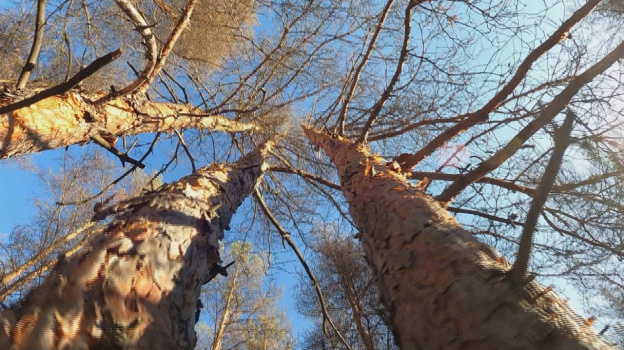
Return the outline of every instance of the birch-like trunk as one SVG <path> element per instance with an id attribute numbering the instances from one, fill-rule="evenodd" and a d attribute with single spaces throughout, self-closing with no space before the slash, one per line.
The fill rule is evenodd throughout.
<path id="1" fill-rule="evenodd" d="M 228 324 L 230 320 L 230 316 L 232 312 L 232 300 L 235 292 L 234 289 L 235 288 L 238 276 L 238 269 L 236 269 L 232 277 L 232 281 L 227 291 L 227 296 L 225 300 L 225 304 L 223 306 L 223 311 L 222 316 L 217 328 L 210 350 L 221 350 L 224 336 Z"/>
<path id="2" fill-rule="evenodd" d="M 62 95 L 52 96 L 27 107 L 0 115 L 0 159 L 27 153 L 31 153 L 73 145 L 88 143 L 95 134 L 108 140 L 122 136 L 153 132 L 170 132 L 176 129 L 186 129 L 190 128 L 232 132 L 248 131 L 254 129 L 254 125 L 233 121 L 219 115 L 211 116 L 203 115 L 201 110 L 187 105 L 151 102 L 133 97 L 122 97 L 99 104 L 91 102 L 102 96 L 81 94 L 77 92 L 69 92 Z M 11 97 L 0 98 L 0 107 L 8 105 L 15 101 Z"/>
<path id="3" fill-rule="evenodd" d="M 217 244 L 236 209 L 253 190 L 265 167 L 264 161 L 269 149 L 267 144 L 230 165 L 214 164 L 157 191 L 103 209 L 98 207 L 94 218 L 99 219 L 109 215 L 115 216 L 103 235 L 93 243 L 90 250 L 58 264 L 40 287 L 28 295 L 20 306 L 0 311 L 0 349 L 24 350 L 53 349 L 193 349 L 196 342 L 194 327 L 196 320 L 196 305 L 202 286 L 210 275 L 210 268 L 220 262 Z"/>
<path id="4" fill-rule="evenodd" d="M 410 183 L 403 176 L 391 171 L 379 157 L 371 156 L 367 146 L 306 129 L 306 133 L 313 145 L 321 147 L 337 166 L 343 192 L 349 204 L 351 216 L 359 230 L 364 251 L 376 274 L 383 299 L 391 312 L 395 337 L 402 350 L 431 349 L 550 349 L 616 349 L 597 337 L 588 323 L 570 309 L 565 300 L 552 291 L 529 278 L 521 285 L 513 285 L 508 275 L 511 265 L 491 248 L 475 238 L 458 224 L 454 218 L 432 198 Z"/>

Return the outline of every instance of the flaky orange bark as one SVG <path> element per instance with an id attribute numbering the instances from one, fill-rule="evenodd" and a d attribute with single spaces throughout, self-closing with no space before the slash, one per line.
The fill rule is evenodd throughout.
<path id="1" fill-rule="evenodd" d="M 265 145 L 231 165 L 214 164 L 157 191 L 96 211 L 95 219 L 114 214 L 113 220 L 99 240 L 93 243 L 90 250 L 58 264 L 39 288 L 34 291 L 17 307 L 0 311 L 0 349 L 110 349 L 125 348 L 148 349 L 193 349 L 195 345 L 196 304 L 203 284 L 209 279 L 211 267 L 220 262 L 218 243 L 235 210 L 253 190 L 265 167 L 264 160 L 269 148 Z"/>
<path id="2" fill-rule="evenodd" d="M 406 181 L 405 177 L 390 170 L 377 157 L 371 156 L 367 146 L 307 129 L 306 133 L 312 143 L 325 151 L 336 165 L 340 178 L 343 192 L 349 204 L 351 216 L 359 230 L 364 251 L 376 273 L 384 301 L 391 312 L 395 337 L 402 350 L 423 349 L 567 349 L 616 349 L 597 337 L 588 323 L 571 310 L 564 300 L 551 290 L 527 278 L 519 285 L 513 285 L 508 275 L 511 265 L 491 248 L 475 238 L 458 224 L 454 218 L 431 197 L 423 193 L 419 187 Z"/>
<path id="3" fill-rule="evenodd" d="M 69 92 L 62 95 L 50 97 L 32 105 L 9 113 L 0 114 L 0 159 L 22 154 L 58 148 L 75 144 L 83 144 L 89 142 L 94 134 L 106 138 L 151 132 L 168 131 L 191 128 L 233 132 L 253 130 L 253 125 L 233 121 L 219 115 L 211 116 L 202 115 L 202 111 L 187 105 L 160 103 L 138 100 L 134 97 L 122 97 L 100 104 L 91 103 L 99 97 Z M 2 98 L 0 102 L 0 107 L 14 102 L 9 98 Z"/>

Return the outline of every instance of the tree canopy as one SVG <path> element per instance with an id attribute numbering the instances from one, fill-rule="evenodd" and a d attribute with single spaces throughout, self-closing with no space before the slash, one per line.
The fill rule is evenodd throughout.
<path id="1" fill-rule="evenodd" d="M 323 279 L 346 273 L 331 248 L 343 246 L 353 255 L 361 235 L 349 199 L 342 196 L 346 180 L 338 175 L 334 163 L 309 141 L 301 126 L 322 131 L 334 139 L 369 146 L 374 160 L 399 174 L 454 215 L 471 234 L 512 262 L 528 262 L 528 268 L 513 267 L 555 290 L 575 290 L 589 306 L 583 322 L 611 342 L 622 342 L 624 283 L 624 205 L 623 114 L 624 50 L 622 7 L 618 1 L 576 0 L 517 1 L 329 0 L 152 0 L 137 2 L 127 0 L 5 2 L 0 7 L 0 78 L 4 86 L 0 96 L 0 160 L 0 167 L 26 161 L 29 153 L 53 154 L 50 191 L 44 207 L 33 201 L 39 212 L 32 223 L 21 223 L 2 238 L 0 297 L 13 303 L 36 284 L 59 259 L 82 247 L 103 228 L 90 222 L 93 211 L 121 201 L 119 182 L 132 181 L 125 189 L 134 194 L 157 190 L 161 184 L 196 172 L 203 165 L 232 162 L 269 140 L 274 141 L 264 178 L 235 216 L 225 240 L 252 242 L 271 271 L 299 271 L 310 284 L 301 303 L 320 302 L 306 310 L 322 320 L 307 340 L 346 345 L 350 342 L 376 348 L 392 337 L 372 325 L 364 332 L 360 320 L 380 325 L 387 310 L 374 310 L 370 300 L 363 307 L 364 318 L 355 318 L 352 294 Z M 327 307 L 351 308 L 349 321 Z M 68 166 L 57 159 L 73 159 L 96 166 Z M 328 227 L 336 244 L 318 241 Z M 24 187 L 24 196 L 30 196 L 25 183 L 3 183 L 3 187 Z M 102 148 L 110 156 L 106 161 L 92 150 Z M 352 277 L 354 282 L 366 284 L 370 276 Z M 373 333 L 380 337 L 372 342 L 365 339 Z M 364 167 L 374 177 L 375 166 Z M 359 259 L 351 268 L 360 269 Z"/>

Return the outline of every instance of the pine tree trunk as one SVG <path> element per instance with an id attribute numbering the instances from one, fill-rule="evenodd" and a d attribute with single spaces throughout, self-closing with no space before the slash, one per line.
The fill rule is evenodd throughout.
<path id="1" fill-rule="evenodd" d="M 376 274 L 383 299 L 391 312 L 395 338 L 402 350 L 423 349 L 566 349 L 616 349 L 600 339 L 586 322 L 569 308 L 565 300 L 549 289 L 528 278 L 520 285 L 512 284 L 508 275 L 511 265 L 490 247 L 480 242 L 458 224 L 454 218 L 433 199 L 422 192 L 417 185 L 411 184 L 401 175 L 389 170 L 381 158 L 370 155 L 368 147 L 306 129 L 307 134 L 313 145 L 321 147 L 337 166 L 343 192 L 349 204 L 351 216 L 360 232 L 361 240 L 365 253 Z"/>
<path id="2" fill-rule="evenodd" d="M 190 128 L 234 132 L 246 131 L 254 129 L 253 125 L 230 120 L 220 115 L 210 116 L 204 115 L 201 110 L 185 105 L 150 102 L 146 100 L 140 100 L 135 97 L 122 97 L 99 104 L 91 102 L 102 96 L 81 94 L 77 92 L 69 92 L 65 94 L 47 98 L 32 105 L 8 113 L 0 114 L 0 159 L 27 153 L 31 153 L 73 145 L 89 143 L 94 135 L 98 135 L 110 142 L 116 137 L 151 132 L 171 132 L 175 129 L 185 129 Z M 15 102 L 11 97 L 0 98 L 0 108 Z"/>
<path id="3" fill-rule="evenodd" d="M 211 269 L 219 263 L 218 242 L 236 209 L 253 190 L 265 167 L 264 159 L 268 151 L 266 144 L 231 165 L 214 164 L 157 191 L 105 208 L 96 208 L 95 219 L 101 219 L 108 215 L 114 215 L 112 221 L 102 236 L 92 244 L 90 251 L 58 264 L 40 287 L 28 295 L 21 305 L 0 311 L 0 349 L 30 350 L 45 349 L 193 349 L 197 340 L 194 331 L 198 299 L 202 286 L 211 275 Z"/>

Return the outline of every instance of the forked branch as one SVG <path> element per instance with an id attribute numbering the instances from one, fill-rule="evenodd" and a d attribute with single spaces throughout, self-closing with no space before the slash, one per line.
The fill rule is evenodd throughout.
<path id="1" fill-rule="evenodd" d="M 146 63 L 145 67 L 139 76 L 135 80 L 125 87 L 101 99 L 101 102 L 115 97 L 122 96 L 133 91 L 143 84 L 147 80 L 155 65 L 158 52 L 157 44 L 155 36 L 152 30 L 153 25 L 148 24 L 145 18 L 135 6 L 133 3 L 128 0 L 115 0 L 115 1 L 124 14 L 133 22 L 135 29 L 142 36 L 142 43 L 146 49 L 145 53 Z"/>
<path id="2" fill-rule="evenodd" d="M 147 91 L 147 90 L 155 78 L 162 69 L 168 57 L 181 34 L 188 24 L 194 8 L 198 0 L 189 0 L 183 11 L 183 12 L 170 35 L 168 40 L 162 49 L 156 60 L 156 62 L 153 68 L 139 86 L 136 91 L 137 94 L 141 94 Z"/>
<path id="3" fill-rule="evenodd" d="M 364 127 L 358 140 L 359 143 L 367 142 L 368 135 L 381 110 L 390 97 L 396 84 L 400 78 L 404 64 L 407 58 L 409 41 L 411 33 L 411 17 L 413 8 L 425 0 L 410 0 L 410 1 L 405 10 L 404 27 L 404 36 L 400 54 L 395 72 L 388 85 L 377 102 L 373 106 L 368 119 Z"/>
<path id="4" fill-rule="evenodd" d="M 344 128 L 348 107 L 349 104 L 353 96 L 363 69 L 370 57 L 375 46 L 380 33 L 383 28 L 387 15 L 394 1 L 395 0 L 388 0 L 379 17 L 375 30 L 365 53 L 355 71 L 348 91 L 344 99 L 343 104 L 338 119 L 338 131 L 339 135 L 344 136 Z"/>

